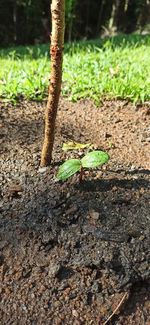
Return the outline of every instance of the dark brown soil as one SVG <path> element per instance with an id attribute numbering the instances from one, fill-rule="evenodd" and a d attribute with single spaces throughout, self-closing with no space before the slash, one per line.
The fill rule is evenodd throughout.
<path id="1" fill-rule="evenodd" d="M 0 260 L 1 284 L 0 288 L 1 308 L 1 325 L 53 325 L 57 324 L 72 325 L 132 324 L 139 325 L 150 324 L 150 196 L 150 105 L 145 105 L 136 107 L 126 102 L 105 102 L 102 107 L 97 108 L 88 100 L 74 104 L 61 99 L 58 114 L 56 135 L 52 167 L 39 169 L 39 164 L 43 133 L 43 116 L 44 104 L 22 102 L 15 107 L 1 103 L 1 188 L 0 247 L 1 251 Z M 84 152 L 69 152 L 65 155 L 61 149 L 63 143 L 71 140 L 83 143 L 90 142 L 97 148 L 107 150 L 111 158 L 109 164 L 100 169 L 87 172 L 81 184 L 78 180 L 78 175 L 63 183 L 56 181 L 55 177 L 59 164 L 68 157 L 77 157 Z"/>

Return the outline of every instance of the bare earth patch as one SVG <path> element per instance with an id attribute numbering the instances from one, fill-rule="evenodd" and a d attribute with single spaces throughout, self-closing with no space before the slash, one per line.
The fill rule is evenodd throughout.
<path id="1" fill-rule="evenodd" d="M 0 223 L 0 271 L 1 325 L 24 325 L 86 324 L 103 325 L 109 324 L 126 325 L 133 324 L 138 325 L 150 323 L 150 221 L 150 108 L 149 104 L 137 107 L 125 101 L 106 101 L 101 108 L 96 108 L 91 101 L 85 100 L 74 104 L 61 99 L 59 107 L 54 152 L 54 159 L 51 167 L 39 171 L 39 165 L 43 133 L 43 115 L 45 103 L 21 102 L 15 107 L 1 103 L 1 171 L 0 180 L 1 184 Z M 64 183 L 55 181 L 55 177 L 59 164 L 68 157 L 78 157 L 78 152 L 64 154 L 61 149 L 63 143 L 71 140 L 83 143 L 90 142 L 100 149 L 107 150 L 111 158 L 109 164 L 100 169 L 87 172 L 81 185 L 77 175 Z"/>

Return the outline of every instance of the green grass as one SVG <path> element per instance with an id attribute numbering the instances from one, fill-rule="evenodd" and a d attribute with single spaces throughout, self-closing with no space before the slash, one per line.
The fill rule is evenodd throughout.
<path id="1" fill-rule="evenodd" d="M 102 98 L 117 98 L 128 99 L 134 102 L 142 102 L 150 100 L 150 39 L 149 35 L 145 36 L 131 35 L 133 36 L 120 36 L 109 39 L 66 44 L 65 48 L 63 70 L 63 82 L 62 91 L 63 95 L 74 101 L 83 98 L 90 98 L 99 103 Z M 39 45 L 37 46 L 15 47 L 7 49 L 0 49 L 0 97 L 9 101 L 15 101 L 21 97 L 34 100 L 41 100 L 47 96 L 48 83 L 50 66 L 49 59 L 49 45 Z"/>

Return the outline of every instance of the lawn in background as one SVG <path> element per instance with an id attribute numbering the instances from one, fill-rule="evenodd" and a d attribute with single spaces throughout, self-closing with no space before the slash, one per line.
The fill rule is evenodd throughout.
<path id="1" fill-rule="evenodd" d="M 121 35 L 103 40 L 87 41 L 65 45 L 63 69 L 63 79 L 62 92 L 64 96 L 71 100 L 75 101 L 82 98 L 91 98 L 98 104 L 102 98 L 117 98 L 128 99 L 134 102 L 142 102 L 150 100 L 150 36 L 131 35 L 127 36 Z M 33 100 L 41 100 L 47 96 L 47 92 L 49 80 L 50 67 L 49 50 L 49 45 L 35 45 L 37 46 L 14 47 L 0 50 L 0 98 L 10 101 L 15 101 L 21 98 L 25 98 Z"/>

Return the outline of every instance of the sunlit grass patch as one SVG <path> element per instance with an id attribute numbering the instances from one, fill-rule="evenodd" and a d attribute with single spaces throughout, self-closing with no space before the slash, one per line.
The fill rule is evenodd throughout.
<path id="1" fill-rule="evenodd" d="M 83 98 L 90 98 L 98 103 L 103 98 L 116 98 L 129 99 L 134 102 L 145 101 L 150 100 L 150 37 L 135 36 L 130 37 L 120 36 L 110 39 L 76 43 L 70 44 L 66 44 L 64 56 L 63 73 L 63 82 L 62 91 L 63 95 L 74 101 Z M 34 100 L 41 100 L 47 96 L 47 92 L 49 80 L 50 63 L 49 60 L 49 46 L 45 45 L 40 45 L 31 47 L 19 47 L 0 50 L 0 98 L 14 101 L 22 97 Z"/>

